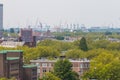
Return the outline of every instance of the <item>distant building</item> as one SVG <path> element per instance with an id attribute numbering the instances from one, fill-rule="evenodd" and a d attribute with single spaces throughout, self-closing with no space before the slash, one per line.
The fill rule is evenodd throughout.
<path id="1" fill-rule="evenodd" d="M 19 41 L 25 42 L 25 46 L 26 45 L 30 47 L 35 47 L 36 45 L 36 36 L 33 36 L 33 32 L 32 29 L 28 28 L 29 29 L 21 29 L 20 34 Z"/>
<path id="2" fill-rule="evenodd" d="M 39 40 L 52 39 L 56 37 L 54 36 L 53 36 L 50 30 L 45 31 L 47 32 L 41 32 L 35 31 L 33 32 L 33 36 L 37 36 L 36 37 L 37 42 Z"/>
<path id="3" fill-rule="evenodd" d="M 0 45 L 2 47 L 7 47 L 14 48 L 18 46 L 24 46 L 25 43 L 24 42 L 20 42 L 8 41 L 3 41 Z"/>
<path id="4" fill-rule="evenodd" d="M 23 60 L 23 51 L 21 50 L 2 50 L 4 51 L 0 51 L 0 77 L 10 78 L 15 77 L 16 79 L 17 80 L 37 80 L 37 66 L 33 65 L 24 65 Z M 33 73 L 35 74 L 32 74 Z M 30 74 L 32 75 L 29 75 Z"/>
<path id="5" fill-rule="evenodd" d="M 0 39 L 2 37 L 3 25 L 3 4 L 0 4 Z"/>
<path id="6" fill-rule="evenodd" d="M 57 60 L 58 59 L 54 60 L 43 59 L 39 59 L 37 60 L 30 60 L 31 64 L 37 65 L 37 69 L 38 75 L 39 77 L 43 77 L 44 73 L 47 72 L 54 70 L 53 69 L 54 64 Z M 84 72 L 88 70 L 90 65 L 90 61 L 86 59 L 79 60 L 75 60 L 69 59 L 69 60 L 72 64 L 73 66 L 72 67 L 73 71 L 77 72 L 79 75 L 79 76 L 83 75 Z"/>

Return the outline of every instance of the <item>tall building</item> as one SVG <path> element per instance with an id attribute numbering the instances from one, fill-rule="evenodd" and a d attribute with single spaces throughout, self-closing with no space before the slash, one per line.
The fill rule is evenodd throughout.
<path id="1" fill-rule="evenodd" d="M 0 30 L 3 30 L 3 4 L 0 4 Z"/>
<path id="2" fill-rule="evenodd" d="M 3 24 L 3 4 L 0 4 L 0 39 L 2 36 Z"/>
<path id="3" fill-rule="evenodd" d="M 17 79 L 15 80 L 37 80 L 37 66 L 33 65 L 25 65 L 23 62 L 23 51 L 21 50 L 4 50 L 0 51 L 0 79 L 2 77 L 9 78 L 7 79 L 14 77 Z"/>

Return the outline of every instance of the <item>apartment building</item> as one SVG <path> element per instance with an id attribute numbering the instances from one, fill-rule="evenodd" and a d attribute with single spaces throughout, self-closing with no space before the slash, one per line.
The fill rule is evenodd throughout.
<path id="1" fill-rule="evenodd" d="M 39 59 L 37 60 L 30 60 L 31 64 L 37 65 L 37 69 L 38 77 L 42 77 L 43 76 L 45 72 L 49 72 L 52 71 L 54 64 L 58 59 L 54 60 L 43 59 Z M 76 60 L 69 59 L 70 63 L 71 62 L 73 66 L 72 67 L 73 71 L 77 72 L 79 75 L 79 76 L 83 76 L 82 75 L 85 71 L 89 69 L 90 61 L 86 59 Z"/>
<path id="2" fill-rule="evenodd" d="M 9 78 L 15 77 L 16 79 L 17 80 L 37 80 L 37 70 L 37 66 L 33 65 L 30 66 L 32 67 L 26 67 L 29 65 L 24 65 L 23 62 L 23 51 L 21 50 L 4 50 L 0 51 L 0 77 L 4 77 Z M 32 69 L 28 72 L 32 73 L 32 72 L 36 73 L 36 75 L 32 75 L 28 75 L 29 73 L 27 73 L 29 69 Z M 31 77 L 36 77 L 35 79 L 31 79 Z M 29 79 L 27 79 L 23 78 L 25 77 Z M 27 74 L 28 76 L 26 76 Z"/>
<path id="3" fill-rule="evenodd" d="M 37 80 L 37 66 L 36 65 L 32 65 L 28 64 L 30 65 L 24 65 L 23 68 L 23 76 L 24 74 L 23 79 L 24 80 Z"/>

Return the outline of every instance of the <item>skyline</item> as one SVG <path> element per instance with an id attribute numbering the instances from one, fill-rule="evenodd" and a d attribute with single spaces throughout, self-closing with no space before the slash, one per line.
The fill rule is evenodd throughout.
<path id="1" fill-rule="evenodd" d="M 51 1 L 45 0 L 8 0 L 0 0 L 0 3 L 3 3 L 4 7 L 4 28 L 11 27 L 15 27 L 19 26 L 22 27 L 26 27 L 29 25 L 36 25 L 36 21 L 38 21 L 39 19 L 40 22 L 52 25 L 59 25 L 60 23 L 64 24 L 65 23 L 69 23 L 69 24 L 73 23 L 78 24 L 85 24 L 86 27 L 97 26 L 109 26 L 120 27 L 120 13 L 119 9 L 120 5 L 119 6 L 120 2 L 119 0 L 49 0 Z"/>

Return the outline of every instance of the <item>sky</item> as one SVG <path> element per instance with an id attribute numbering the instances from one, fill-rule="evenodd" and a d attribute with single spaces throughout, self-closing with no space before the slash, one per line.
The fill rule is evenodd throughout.
<path id="1" fill-rule="evenodd" d="M 58 25 L 62 23 L 62 24 L 67 23 L 73 23 L 77 24 L 77 23 L 81 24 L 85 24 L 86 27 L 97 26 L 107 26 L 120 27 L 120 0 L 0 0 L 0 3 L 3 3 L 4 5 L 4 28 L 11 27 L 17 27 L 15 26 L 25 27 L 29 25 L 36 25 L 36 22 L 41 21 L 39 22 L 46 23 L 52 25 Z"/>

